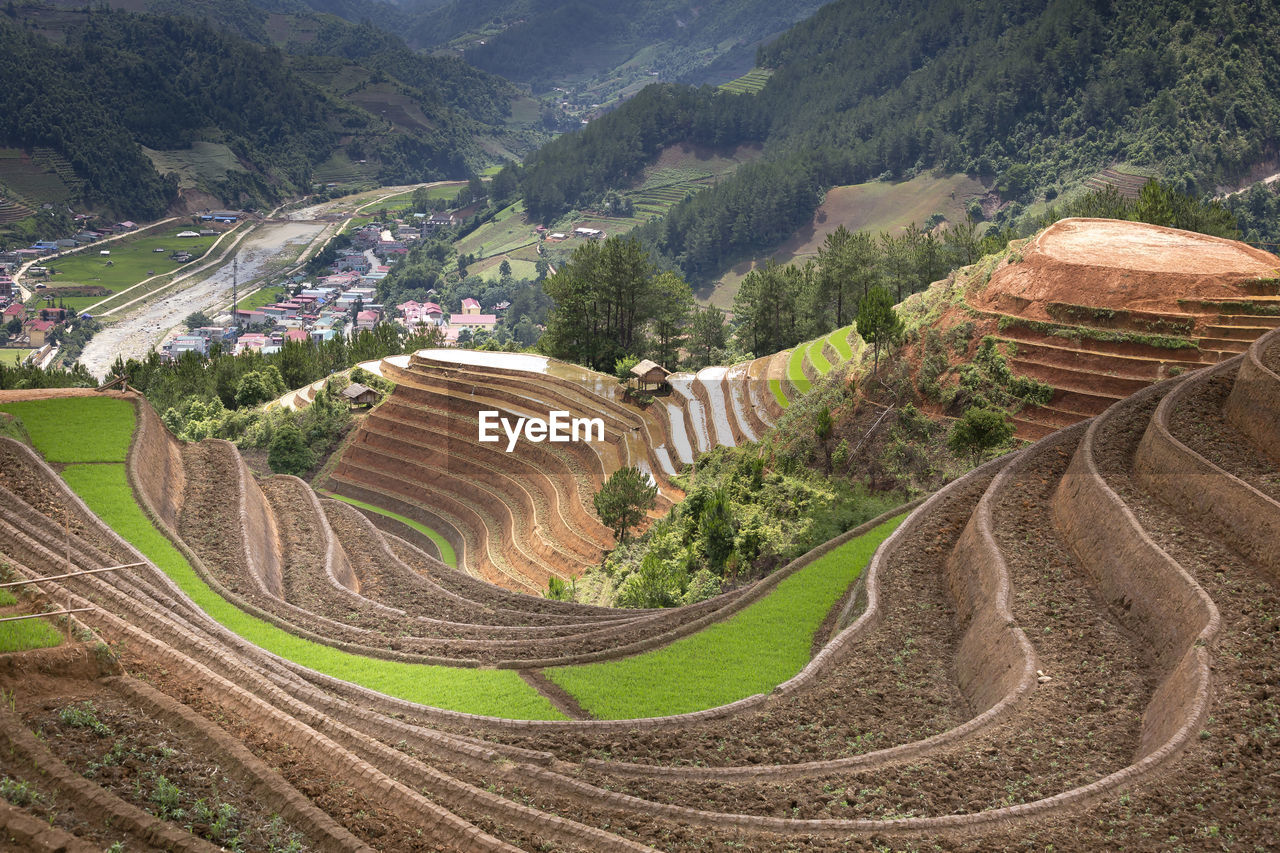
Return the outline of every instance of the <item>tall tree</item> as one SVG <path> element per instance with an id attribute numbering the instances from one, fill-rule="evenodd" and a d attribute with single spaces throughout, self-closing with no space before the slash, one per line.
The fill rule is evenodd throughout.
<path id="1" fill-rule="evenodd" d="M 834 313 L 835 328 L 845 326 L 855 314 L 857 301 L 878 281 L 880 253 L 872 236 L 864 231 L 852 233 L 842 224 L 827 237 L 818 253 L 820 289 L 827 305 Z"/>
<path id="2" fill-rule="evenodd" d="M 690 368 L 699 369 L 712 365 L 717 352 L 723 350 L 727 344 L 725 321 L 723 312 L 713 306 L 692 309 L 691 326 L 688 338 L 688 345 Z"/>
<path id="3" fill-rule="evenodd" d="M 897 340 L 903 331 L 903 323 L 894 308 L 892 297 L 884 287 L 875 287 L 859 302 L 857 320 L 857 330 L 863 339 L 872 344 L 874 353 L 873 372 L 878 372 L 878 357 L 881 346 L 891 344 Z"/>
<path id="4" fill-rule="evenodd" d="M 544 290 L 555 303 L 548 316 L 547 330 L 539 345 L 548 354 L 608 372 L 621 355 L 645 350 L 644 330 L 655 304 L 651 296 L 654 284 L 653 269 L 647 255 L 635 239 L 612 237 L 603 242 L 589 241 L 575 250 L 569 262 L 544 283 Z"/>
<path id="5" fill-rule="evenodd" d="M 594 506 L 602 522 L 613 530 L 619 543 L 626 543 L 629 530 L 639 524 L 655 503 L 658 490 L 638 468 L 632 466 L 618 469 L 606 481 L 594 497 Z"/>
<path id="6" fill-rule="evenodd" d="M 649 351 L 654 360 L 670 369 L 678 363 L 680 350 L 686 343 L 694 303 L 691 288 L 677 273 L 666 272 L 658 276 L 653 282 L 648 295 L 651 304 L 647 312 L 652 318 L 650 326 L 651 345 Z"/>

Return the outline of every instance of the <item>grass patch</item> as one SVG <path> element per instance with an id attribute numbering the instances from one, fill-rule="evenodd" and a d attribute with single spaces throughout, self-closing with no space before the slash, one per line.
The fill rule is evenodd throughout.
<path id="1" fill-rule="evenodd" d="M 769 388 L 775 399 L 780 406 L 785 410 L 790 404 L 789 398 L 787 398 L 783 389 L 781 381 L 775 378 L 770 378 L 768 381 Z"/>
<path id="2" fill-rule="evenodd" d="M 176 238 L 177 233 L 208 227 L 189 224 L 168 229 L 162 233 L 101 243 L 90 244 L 82 251 L 52 260 L 48 264 L 57 272 L 47 280 L 51 286 L 72 284 L 97 285 L 114 292 L 124 289 L 154 275 L 161 275 L 176 271 L 200 260 L 218 237 L 214 236 L 194 238 Z M 183 263 L 171 260 L 170 255 L 177 251 L 186 251 L 194 256 L 194 261 Z M 99 256 L 100 250 L 110 250 L 110 256 Z"/>
<path id="3" fill-rule="evenodd" d="M 818 559 L 781 582 L 773 592 L 727 620 L 657 650 L 616 661 L 548 669 L 547 676 L 575 697 L 585 709 L 600 719 L 621 719 L 685 713 L 715 707 L 769 690 L 793 676 L 809 662 L 812 638 L 830 610 L 865 567 L 877 548 L 904 519 L 905 514 L 883 524 Z"/>
<path id="4" fill-rule="evenodd" d="M 30 438 L 26 431 L 25 426 L 20 418 L 7 412 L 0 411 L 0 435 L 13 439 L 22 443 L 30 445 Z"/>
<path id="5" fill-rule="evenodd" d="M 564 719 L 547 700 L 521 680 L 514 670 L 486 670 L 413 664 L 362 657 L 298 637 L 242 611 L 215 593 L 196 573 L 175 546 L 150 521 L 135 501 L 123 464 L 67 466 L 62 475 L 68 484 L 104 521 L 165 572 L 206 613 L 233 632 L 261 648 L 318 671 L 402 699 L 451 710 L 519 719 Z"/>
<path id="6" fill-rule="evenodd" d="M 811 388 L 811 381 L 804 375 L 803 366 L 804 357 L 808 347 L 802 345 L 796 347 L 792 352 L 787 365 L 787 377 L 801 395 L 807 393 Z"/>
<path id="7" fill-rule="evenodd" d="M 20 419 L 31 439 L 34 447 L 51 463 L 124 462 L 128 450 L 135 422 L 133 404 L 126 400 L 104 397 L 66 397 L 53 399 L 15 402 L 0 405 L 0 410 Z"/>
<path id="8" fill-rule="evenodd" d="M 453 568 L 457 569 L 457 560 L 456 553 L 452 545 L 438 532 L 416 521 L 370 504 L 327 491 L 318 492 L 325 496 L 348 504 L 392 519 L 404 524 L 421 533 L 431 540 L 439 548 L 441 555 L 441 561 Z"/>
<path id="9" fill-rule="evenodd" d="M 284 292 L 283 288 L 276 286 L 267 286 L 259 289 L 248 296 L 239 300 L 238 306 L 242 310 L 255 310 L 276 303 Z"/>
<path id="10" fill-rule="evenodd" d="M 19 365 L 26 356 L 32 351 L 30 347 L 22 347 L 18 348 L 0 348 L 0 364 L 15 366 Z"/>
<path id="11" fill-rule="evenodd" d="M 840 357 L 840 364 L 853 358 L 853 351 L 849 341 L 849 336 L 853 328 L 851 325 L 836 330 L 829 334 L 826 339 L 838 353 Z"/>
<path id="12" fill-rule="evenodd" d="M 17 652 L 60 645 L 64 641 L 63 633 L 43 619 L 29 619 L 13 622 L 0 622 L 0 653 Z M 17 598 L 7 589 L 0 589 L 0 608 L 6 608 L 17 604 Z M 0 577 L 6 576 L 7 570 L 0 573 Z M 4 615 L 22 615 L 17 613 Z"/>
<path id="13" fill-rule="evenodd" d="M 21 621 L 0 623 L 0 653 L 20 652 L 34 649 L 54 647 L 60 645 L 64 639 L 62 632 L 43 619 L 26 619 Z"/>

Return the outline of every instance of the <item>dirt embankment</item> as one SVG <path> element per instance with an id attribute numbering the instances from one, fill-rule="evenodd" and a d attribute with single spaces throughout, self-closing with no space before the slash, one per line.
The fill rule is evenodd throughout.
<path id="1" fill-rule="evenodd" d="M 1140 223 L 1095 219 L 1065 219 L 1046 229 L 995 271 L 987 288 L 973 300 L 975 307 L 993 311 L 1010 311 L 1035 320 L 1053 320 L 1046 308 L 1051 302 L 1133 311 L 1180 312 L 1179 299 L 1216 299 L 1242 296 L 1241 283 L 1280 276 L 1280 258 L 1243 243 L 1180 230 Z"/>

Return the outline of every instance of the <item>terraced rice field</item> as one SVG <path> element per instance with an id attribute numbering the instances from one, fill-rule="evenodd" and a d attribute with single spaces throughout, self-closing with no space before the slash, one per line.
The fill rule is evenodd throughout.
<path id="1" fill-rule="evenodd" d="M 785 377 L 771 377 L 768 382 L 770 391 L 780 407 L 785 408 L 790 404 L 792 394 L 807 394 L 812 386 L 812 377 L 824 377 L 835 367 L 852 359 L 855 353 L 849 341 L 854 335 L 853 325 L 834 331 L 825 336 L 800 344 L 787 355 Z"/>
<path id="2" fill-rule="evenodd" d="M 440 561 L 452 568 L 457 568 L 457 556 L 451 544 L 438 533 L 424 525 L 411 519 L 396 514 L 367 503 L 329 492 L 323 492 L 326 496 L 377 514 L 386 516 L 415 529 L 433 541 L 441 553 Z"/>
<path id="3" fill-rule="evenodd" d="M 344 504 L 309 499 L 301 483 L 281 477 L 250 487 L 218 443 L 175 447 L 144 411 L 128 462 L 74 463 L 60 476 L 20 446 L 1 441 L 0 543 L 15 571 L 51 573 L 63 563 L 61 518 L 71 518 L 70 559 L 85 568 L 125 559 L 130 548 L 72 502 L 62 483 L 72 482 L 109 521 L 161 564 L 121 576 L 90 576 L 52 588 L 53 595 L 99 606 L 84 620 L 112 642 L 126 675 L 82 646 L 37 651 L 46 677 L 0 712 L 0 773 L 36 792 L 21 812 L 0 811 L 10 837 L 51 839 L 32 850 L 158 837 L 157 832 L 188 833 L 183 820 L 125 809 L 135 785 L 87 768 L 107 754 L 88 721 L 141 733 L 128 747 L 144 752 L 181 733 L 197 767 L 219 766 L 230 780 L 225 797 L 252 827 L 265 827 L 251 792 L 294 792 L 268 802 L 315 849 L 541 850 L 858 850 L 874 847 L 971 850 L 1199 848 L 1215 837 L 1262 849 L 1274 847 L 1280 750 L 1270 693 L 1280 667 L 1271 631 L 1280 611 L 1280 493 L 1270 455 L 1280 449 L 1280 331 L 1271 331 L 1230 360 L 1147 387 L 1096 417 L 971 472 L 909 512 L 792 564 L 775 587 L 756 586 L 678 611 L 608 611 L 503 591 L 433 561 L 408 541 L 377 532 Z M 517 721 L 454 714 L 359 687 L 261 650 L 277 641 L 257 627 L 242 641 L 171 582 L 180 543 L 215 576 L 282 597 L 256 620 L 300 644 L 287 651 L 327 657 L 336 649 L 279 626 L 292 608 L 338 602 L 358 616 L 346 623 L 310 610 L 307 626 L 373 643 L 375 617 L 412 628 L 343 678 L 364 678 L 420 643 L 453 655 L 592 648 L 602 659 L 568 662 L 529 657 L 509 668 L 447 667 L 454 674 L 510 674 L 559 719 Z M 667 713 L 685 699 L 659 689 L 709 659 L 753 671 L 702 703 L 746 697 L 706 712 L 609 721 L 623 709 L 589 692 L 610 667 L 632 668 L 634 713 Z M 746 655 L 764 647 L 790 663 L 759 683 Z M 245 522 L 239 536 L 205 531 L 222 505 Z M 489 369 L 488 383 L 517 394 L 515 377 Z M 137 804 L 154 807 L 155 777 L 143 777 Z M 718 383 L 727 400 L 741 374 L 726 370 Z M 710 409 L 712 387 L 698 380 L 690 392 Z M 717 672 L 691 679 L 687 692 L 711 688 Z M 0 657 L 0 687 L 22 684 Z M 220 621 L 245 611 L 205 601 Z M 426 380 L 404 364 L 396 381 Z M 183 792 L 197 781 L 174 773 Z M 133 488 L 157 521 L 141 514 Z M 70 453 L 65 437 L 50 452 Z"/>
<path id="4" fill-rule="evenodd" d="M 24 204 L 58 203 L 67 201 L 73 194 L 72 190 L 49 163 L 33 159 L 22 150 L 9 148 L 0 149 L 0 185 L 7 187 L 20 196 Z"/>
<path id="5" fill-rule="evenodd" d="M 723 84 L 718 88 L 737 94 L 753 94 L 763 89 L 772 74 L 771 69 L 755 68 L 742 76 Z"/>

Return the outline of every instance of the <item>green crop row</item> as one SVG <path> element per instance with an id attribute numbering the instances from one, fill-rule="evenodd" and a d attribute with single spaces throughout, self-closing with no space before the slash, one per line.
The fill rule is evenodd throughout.
<path id="1" fill-rule="evenodd" d="M 832 365 L 826 357 L 823 351 L 826 340 L 825 338 L 817 338 L 807 346 L 808 353 L 808 357 L 810 361 L 819 374 L 824 376 L 831 371 Z"/>
<path id="2" fill-rule="evenodd" d="M 414 664 L 366 658 L 303 639 L 243 612 L 219 596 L 199 577 L 175 546 L 152 524 L 136 502 L 123 466 L 134 424 L 133 406 L 125 400 L 101 397 L 72 397 L 4 404 L 2 409 L 22 419 L 36 446 L 51 462 L 116 462 L 112 464 L 73 464 L 64 469 L 63 478 L 97 515 L 172 578 L 199 607 L 230 630 L 262 648 L 320 672 L 414 702 L 467 712 L 518 718 L 543 719 L 562 718 L 549 702 L 509 670 L 485 670 Z"/>
<path id="3" fill-rule="evenodd" d="M 13 402 L 0 405 L 0 410 L 20 418 L 35 447 L 48 461 L 56 463 L 123 462 L 127 454 L 135 422 L 133 405 L 125 399 L 101 397 L 68 397 L 55 399 Z"/>
<path id="4" fill-rule="evenodd" d="M 223 599 L 202 580 L 174 545 L 153 525 L 135 501 L 123 464 L 70 466 L 63 470 L 63 478 L 97 515 L 168 575 L 201 609 L 225 627 L 262 649 L 317 671 L 392 696 L 439 708 L 519 719 L 560 719 L 564 718 L 513 670 L 487 670 L 416 664 L 363 657 L 302 638 L 248 614 Z"/>
<path id="5" fill-rule="evenodd" d="M 775 378 L 770 378 L 768 381 L 770 391 L 780 406 L 784 409 L 791 404 L 785 393 L 781 381 Z"/>
<path id="6" fill-rule="evenodd" d="M 853 351 L 849 341 L 849 337 L 853 329 L 853 326 L 847 326 L 831 332 L 826 339 L 833 347 L 839 355 L 842 363 L 853 358 Z"/>
<path id="7" fill-rule="evenodd" d="M 803 344 L 796 347 L 792 352 L 788 360 L 787 369 L 787 377 L 801 395 L 807 393 L 811 388 L 811 382 L 805 375 L 803 369 L 803 362 L 808 346 Z"/>
<path id="8" fill-rule="evenodd" d="M 769 691 L 798 672 L 809 662 L 813 637 L 829 612 L 867 565 L 878 547 L 902 521 L 905 515 L 889 521 L 827 553 L 782 581 L 776 589 L 734 616 L 656 650 L 620 660 L 549 669 L 547 676 L 575 697 L 583 708 L 599 719 L 623 719 L 685 713 L 711 708 Z"/>
<path id="9" fill-rule="evenodd" d="M 418 522 L 368 503 L 327 491 L 320 491 L 324 496 L 379 514 L 397 521 L 421 533 L 428 538 L 439 548 L 441 555 L 441 561 L 450 567 L 457 568 L 457 560 L 456 553 L 452 545 L 438 532 Z"/>

